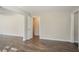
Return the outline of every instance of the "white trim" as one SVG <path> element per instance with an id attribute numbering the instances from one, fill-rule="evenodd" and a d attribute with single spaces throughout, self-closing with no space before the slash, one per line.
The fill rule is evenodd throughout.
<path id="1" fill-rule="evenodd" d="M 23 38 L 23 41 L 25 41 L 27 40 Z"/>
<path id="2" fill-rule="evenodd" d="M 40 20 L 41 22 L 41 18 L 40 17 L 42 16 L 39 16 L 39 36 L 40 38 L 40 33 L 41 25 Z"/>
<path id="3" fill-rule="evenodd" d="M 4 35 L 13 36 L 24 37 L 21 35 L 14 34 L 4 33 L 0 33 L 0 35 Z"/>
<path id="4" fill-rule="evenodd" d="M 75 13 L 79 11 L 79 7 L 78 9 L 75 10 L 71 13 Z"/>
<path id="5" fill-rule="evenodd" d="M 40 16 L 32 16 L 32 30 L 33 28 L 33 17 L 38 17 L 39 23 L 39 28 L 38 31 L 39 29 L 38 33 L 35 33 L 36 36 L 40 36 L 40 27 L 41 29 L 40 24 Z M 33 34 L 33 31 L 32 32 Z"/>
<path id="6" fill-rule="evenodd" d="M 74 41 L 74 43 L 78 43 L 78 41 Z"/>
<path id="7" fill-rule="evenodd" d="M 40 39 L 46 40 L 50 40 L 59 41 L 67 42 L 71 42 L 74 43 L 70 40 L 66 40 L 62 39 L 55 39 L 47 37 L 40 36 Z"/>
<path id="8" fill-rule="evenodd" d="M 31 37 L 23 37 L 23 41 L 29 40 L 33 38 Z"/>
<path id="9" fill-rule="evenodd" d="M 22 37 L 24 36 L 20 36 L 15 34 L 6 34 L 0 33 L 0 35 L 3 35 L 15 37 Z M 22 40 L 24 41 L 23 38 Z"/>
<path id="10" fill-rule="evenodd" d="M 29 32 L 29 26 L 33 27 L 32 26 L 32 17 L 31 16 L 27 16 L 26 15 L 25 20 L 24 24 L 25 22 L 24 29 L 23 41 L 31 39 L 32 37 L 33 36 L 31 30 L 32 32 L 32 28 L 31 27 Z M 30 22 L 31 22 L 31 24 L 27 23 Z"/>
<path id="11" fill-rule="evenodd" d="M 79 8 L 75 10 L 71 13 L 71 32 L 70 37 L 71 35 L 71 40 L 74 44 L 74 13 L 78 12 L 79 10 Z"/>
<path id="12" fill-rule="evenodd" d="M 70 37 L 72 42 L 74 43 L 74 13 L 71 13 L 71 32 L 70 36 L 72 37 Z"/>
<path id="13" fill-rule="evenodd" d="M 79 49 L 79 10 L 78 12 L 78 51 Z"/>

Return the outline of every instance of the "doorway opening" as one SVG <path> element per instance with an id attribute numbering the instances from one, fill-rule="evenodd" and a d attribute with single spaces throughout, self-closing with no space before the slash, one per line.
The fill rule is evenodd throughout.
<path id="1" fill-rule="evenodd" d="M 39 23 L 40 17 L 38 16 L 33 16 L 33 37 L 36 36 L 40 37 L 39 36 Z"/>
<path id="2" fill-rule="evenodd" d="M 39 24 L 40 20 L 40 17 L 38 16 L 34 16 L 32 17 L 33 21 L 32 26 L 33 24 L 33 39 L 32 40 L 34 43 L 39 42 L 39 26 L 40 22 Z"/>
<path id="3" fill-rule="evenodd" d="M 45 44 L 43 42 L 39 37 L 40 37 L 39 33 L 40 25 L 40 16 L 33 16 L 32 19 L 32 39 L 26 42 L 29 43 L 26 45 L 32 48 L 39 49 L 45 50 L 43 49 L 47 50 L 47 48 Z M 30 24 L 29 23 L 29 25 L 30 25 Z"/>
<path id="4" fill-rule="evenodd" d="M 41 41 L 39 37 L 40 37 L 39 33 L 40 25 L 40 16 L 33 16 L 33 24 L 32 22 L 33 26 L 33 34 L 32 43 L 35 44 L 36 47 L 40 49 L 47 49 L 46 45 Z"/>

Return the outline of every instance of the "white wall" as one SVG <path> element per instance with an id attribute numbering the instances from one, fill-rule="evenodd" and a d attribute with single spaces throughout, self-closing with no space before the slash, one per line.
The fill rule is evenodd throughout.
<path id="1" fill-rule="evenodd" d="M 24 32 L 24 16 L 19 14 L 14 14 L 12 15 L 0 15 L 0 34 L 8 35 L 19 36 L 23 36 Z"/>
<path id="2" fill-rule="evenodd" d="M 61 12 L 63 11 L 59 12 L 61 11 L 56 11 L 56 12 L 42 13 L 38 14 L 40 17 L 40 32 L 39 32 L 41 40 L 42 39 L 48 39 L 62 41 L 69 41 L 70 43 L 71 39 L 70 36 L 71 26 L 70 28 L 71 24 L 71 14 L 68 12 Z"/>

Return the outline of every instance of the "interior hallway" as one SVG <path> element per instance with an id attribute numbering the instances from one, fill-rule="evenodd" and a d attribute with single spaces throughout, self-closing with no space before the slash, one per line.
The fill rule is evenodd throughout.
<path id="1" fill-rule="evenodd" d="M 72 43 L 59 41 L 47 40 L 40 39 L 41 40 L 39 41 L 36 40 L 40 40 L 38 39 L 40 38 L 36 37 L 32 38 L 33 39 L 28 41 L 23 42 L 21 37 L 8 36 L 4 35 L 0 35 L 0 51 L 3 51 L 5 48 L 7 49 L 8 52 L 77 52 L 78 50 L 77 46 L 76 46 Z M 17 48 L 15 50 L 17 51 L 10 50 L 13 48 Z M 33 40 L 34 40 L 36 41 L 32 41 Z M 9 48 L 6 48 L 6 47 L 7 47 Z M 36 43 L 35 44 L 35 42 L 36 42 Z M 41 43 L 41 44 L 40 45 L 40 43 Z"/>

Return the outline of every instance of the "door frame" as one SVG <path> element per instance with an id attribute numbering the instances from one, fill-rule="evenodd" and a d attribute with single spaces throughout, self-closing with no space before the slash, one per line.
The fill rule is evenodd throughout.
<path id="1" fill-rule="evenodd" d="M 39 29 L 38 33 L 39 32 L 38 36 L 40 37 L 40 16 L 38 16 L 39 18 L 39 28 L 38 31 Z M 34 15 L 32 18 L 32 31 L 34 31 L 33 26 L 33 19 Z M 34 32 L 31 33 L 34 34 Z M 33 35 L 32 36 L 33 38 Z"/>
<path id="2" fill-rule="evenodd" d="M 71 42 L 74 43 L 74 13 L 78 12 L 79 10 L 79 9 L 74 10 L 71 14 L 71 35 L 70 33 L 71 38 Z M 79 39 L 78 40 L 79 42 Z"/>

